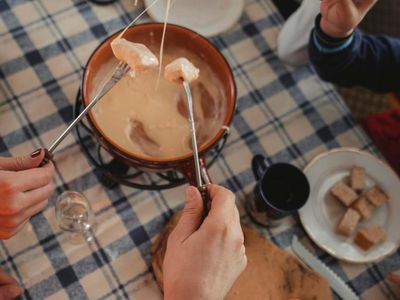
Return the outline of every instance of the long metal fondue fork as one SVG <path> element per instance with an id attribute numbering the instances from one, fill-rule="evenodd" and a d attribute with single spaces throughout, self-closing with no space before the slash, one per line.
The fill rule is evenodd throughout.
<path id="1" fill-rule="evenodd" d="M 197 185 L 198 187 L 202 186 L 202 182 L 200 166 L 197 143 L 196 130 L 194 120 L 193 105 L 193 101 L 190 87 L 188 82 L 187 81 L 183 81 L 183 86 L 186 94 L 188 110 L 189 114 L 189 121 L 191 129 L 191 139 L 194 158 L 195 169 L 196 175 L 196 179 Z"/>
<path id="2" fill-rule="evenodd" d="M 92 100 L 87 106 L 79 115 L 64 131 L 53 143 L 48 149 L 45 149 L 46 154 L 40 165 L 41 166 L 45 165 L 47 162 L 53 158 L 53 152 L 57 147 L 71 131 L 81 120 L 97 103 L 129 70 L 129 66 L 126 63 L 120 62 L 119 63 L 108 80 L 101 86 L 98 93 L 94 96 Z"/>
<path id="3" fill-rule="evenodd" d="M 186 94 L 188 110 L 189 114 L 189 121 L 191 129 L 191 135 L 192 145 L 194 160 L 196 179 L 197 187 L 201 195 L 203 200 L 205 216 L 207 214 L 209 209 L 210 199 L 207 189 L 206 185 L 203 184 L 202 180 L 200 164 L 197 142 L 196 131 L 194 120 L 193 105 L 193 101 L 190 86 L 187 81 L 183 81 L 183 86 Z"/>

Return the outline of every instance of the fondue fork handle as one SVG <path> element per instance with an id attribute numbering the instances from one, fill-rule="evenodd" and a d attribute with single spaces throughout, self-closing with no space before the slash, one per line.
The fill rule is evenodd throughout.
<path id="1" fill-rule="evenodd" d="M 41 163 L 40 162 L 40 167 L 48 163 L 53 157 L 53 152 L 57 147 L 72 130 L 81 120 L 98 102 L 129 70 L 129 66 L 127 64 L 120 62 L 116 68 L 113 72 L 111 76 L 103 85 L 99 91 L 92 100 L 80 114 L 77 118 L 72 121 L 72 122 L 64 131 L 53 143 L 48 149 L 45 149 L 45 156 Z"/>
<path id="2" fill-rule="evenodd" d="M 47 149 L 44 149 L 45 153 L 45 155 L 41 162 L 40 161 L 39 167 L 41 167 L 45 165 L 51 160 L 52 160 L 54 155 Z"/>
<path id="3" fill-rule="evenodd" d="M 207 216 L 209 211 L 211 207 L 211 198 L 208 191 L 207 186 L 208 185 L 201 185 L 203 186 L 199 186 L 198 189 L 201 195 L 203 202 L 203 219 Z"/>

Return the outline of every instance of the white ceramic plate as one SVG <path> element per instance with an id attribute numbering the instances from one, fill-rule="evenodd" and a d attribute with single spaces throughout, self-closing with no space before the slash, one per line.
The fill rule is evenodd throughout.
<path id="1" fill-rule="evenodd" d="M 244 1 L 242 0 L 172 0 L 172 8 L 171 8 L 168 22 L 174 24 L 181 25 L 199 33 L 204 36 L 209 37 L 216 35 L 227 30 L 238 20 L 242 13 Z M 148 10 L 148 13 L 152 19 L 158 22 L 163 22 L 164 20 L 167 3 L 167 0 L 161 0 Z M 147 8 L 154 0 L 144 0 L 144 1 Z"/>
<path id="2" fill-rule="evenodd" d="M 304 171 L 310 183 L 311 191 L 309 200 L 299 213 L 301 221 L 306 231 L 313 241 L 324 250 L 336 258 L 355 263 L 366 263 L 380 260 L 394 252 L 400 244 L 400 180 L 393 170 L 385 163 L 371 154 L 352 148 L 339 148 L 319 155 L 308 164 Z M 361 222 L 359 226 L 378 224 L 386 230 L 387 238 L 385 242 L 372 248 L 368 251 L 363 251 L 354 244 L 353 239 L 354 235 L 348 238 L 335 233 L 336 226 L 345 211 L 344 207 L 330 194 L 329 189 L 338 181 L 344 179 L 349 175 L 349 171 L 352 165 L 358 165 L 366 168 L 366 185 L 367 189 L 377 183 L 390 197 L 390 201 L 375 210 L 370 220 Z"/>

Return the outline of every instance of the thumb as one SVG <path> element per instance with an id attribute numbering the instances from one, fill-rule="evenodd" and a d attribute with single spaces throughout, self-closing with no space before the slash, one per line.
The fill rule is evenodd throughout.
<path id="1" fill-rule="evenodd" d="M 43 160 L 45 153 L 44 149 L 37 149 L 29 155 L 28 156 L 10 157 L 0 157 L 0 169 L 12 171 L 17 171 L 35 168 L 39 165 L 42 160 Z"/>
<path id="2" fill-rule="evenodd" d="M 14 299 L 20 295 L 21 295 L 23 291 L 18 285 L 12 284 L 8 284 L 10 285 L 4 285 L 0 286 L 0 299 L 4 299 L 6 300 L 11 299 L 9 300 Z"/>
<path id="3" fill-rule="evenodd" d="M 203 202 L 199 191 L 194 186 L 189 186 L 186 191 L 185 204 L 181 217 L 176 226 L 174 234 L 177 239 L 181 242 L 185 240 L 197 230 L 200 226 L 202 222 L 203 216 Z"/>
<path id="4" fill-rule="evenodd" d="M 377 1 L 378 0 L 359 0 L 355 2 L 355 3 L 358 9 L 361 10 L 362 13 L 365 13 L 370 10 Z"/>

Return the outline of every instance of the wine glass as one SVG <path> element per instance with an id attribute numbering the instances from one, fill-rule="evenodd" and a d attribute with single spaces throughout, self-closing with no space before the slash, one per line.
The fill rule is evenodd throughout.
<path id="1" fill-rule="evenodd" d="M 69 240 L 74 244 L 79 244 L 85 242 L 90 242 L 94 236 L 95 222 L 94 215 L 89 202 L 84 195 L 76 191 L 65 191 L 57 198 L 55 209 L 56 220 L 60 228 L 64 231 L 69 232 Z"/>

